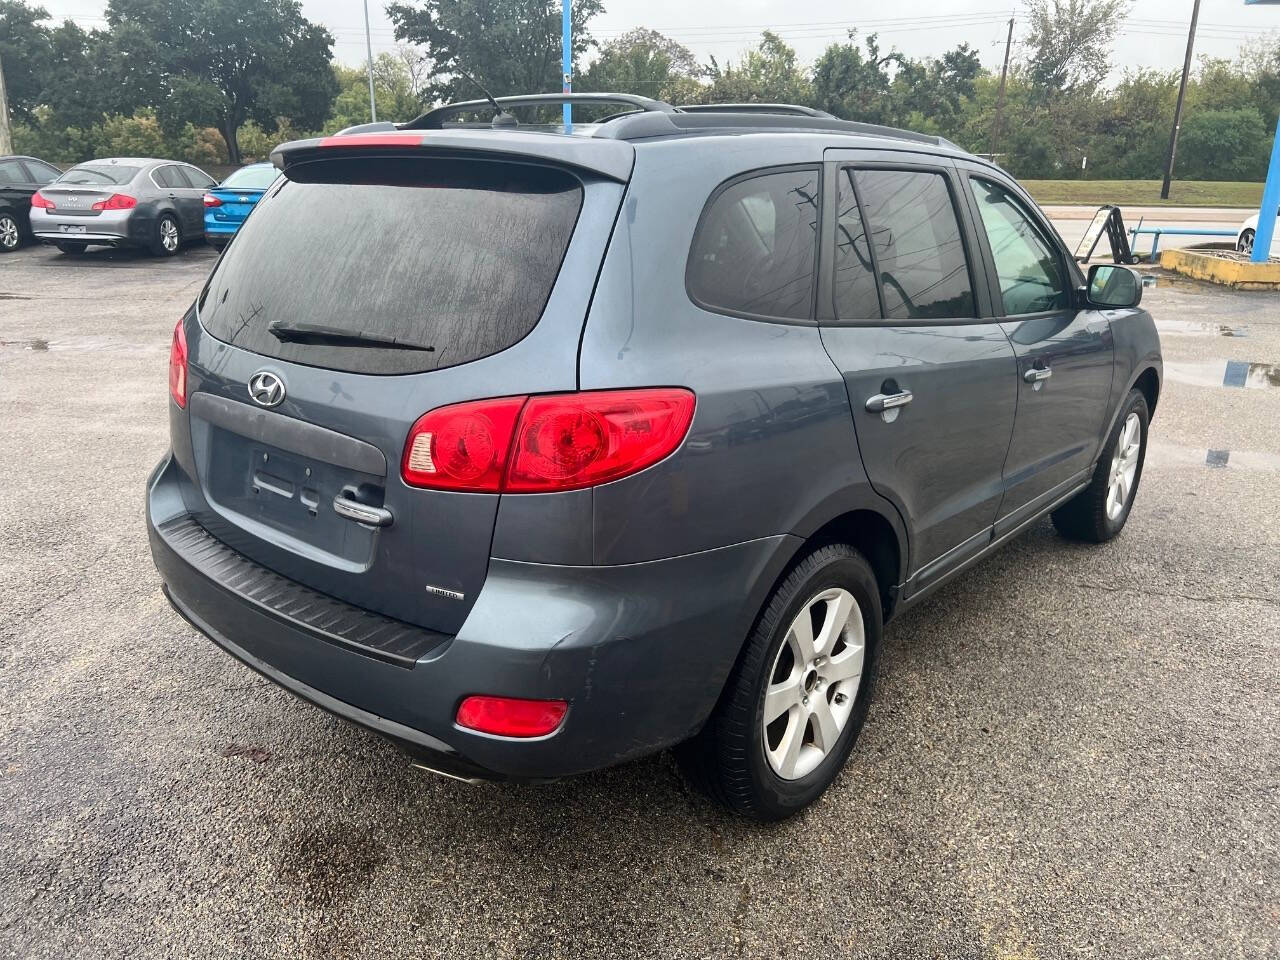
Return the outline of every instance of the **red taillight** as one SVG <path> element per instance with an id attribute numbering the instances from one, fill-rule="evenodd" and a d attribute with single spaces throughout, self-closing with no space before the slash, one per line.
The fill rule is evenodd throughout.
<path id="1" fill-rule="evenodd" d="M 186 404 L 187 372 L 187 346 L 183 322 L 179 320 L 173 332 L 169 362 L 169 389 L 171 397 L 180 408 L 185 408 Z"/>
<path id="2" fill-rule="evenodd" d="M 459 726 L 499 736 L 526 738 L 548 735 L 558 728 L 569 707 L 564 700 L 536 700 L 491 696 L 468 696 L 459 706 L 455 720 Z"/>
<path id="3" fill-rule="evenodd" d="M 46 209 L 51 210 L 56 209 L 55 203 L 39 191 L 36 191 L 33 195 L 31 201 L 31 206 L 35 208 Z"/>
<path id="4" fill-rule="evenodd" d="M 408 485 L 439 489 L 499 492 L 515 423 L 525 400 L 522 396 L 464 403 L 437 409 L 420 417 L 410 430 L 402 462 L 402 477 Z"/>
<path id="5" fill-rule="evenodd" d="M 407 484 L 419 487 L 480 492 L 550 492 L 583 488 L 616 480 L 649 467 L 672 453 L 685 438 L 694 413 L 695 394 L 682 388 L 651 388 L 481 400 L 439 408 L 420 417 L 409 432 L 402 462 L 402 477 Z"/>
<path id="6" fill-rule="evenodd" d="M 97 211 L 131 209 L 136 207 L 137 201 L 133 196 L 118 193 L 113 195 L 104 201 L 99 201 L 92 204 L 91 209 Z"/>
<path id="7" fill-rule="evenodd" d="M 217 207 L 222 205 L 222 201 L 217 197 L 211 194 L 206 193 L 203 198 L 203 203 L 205 207 Z"/>

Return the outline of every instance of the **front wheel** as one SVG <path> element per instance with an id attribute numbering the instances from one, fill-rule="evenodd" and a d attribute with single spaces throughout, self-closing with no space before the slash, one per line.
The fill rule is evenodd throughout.
<path id="1" fill-rule="evenodd" d="M 725 686 L 721 699 L 701 733 L 675 752 L 685 774 L 711 797 L 739 813 L 764 821 L 786 818 L 812 803 L 828 788 L 846 762 L 866 717 L 882 631 L 879 591 L 875 576 L 863 555 L 848 545 L 834 543 L 808 554 L 774 590 Z"/>
<path id="2" fill-rule="evenodd" d="M 177 253 L 181 245 L 181 234 L 176 220 L 169 214 L 163 214 L 157 221 L 154 235 L 151 244 L 151 252 L 158 256 L 172 256 Z"/>
<path id="3" fill-rule="evenodd" d="M 13 215 L 4 212 L 0 217 L 0 253 L 12 252 L 20 246 L 22 237 L 19 223 Z"/>
<path id="4" fill-rule="evenodd" d="M 1251 255 L 1253 249 L 1255 234 L 1254 229 L 1246 229 L 1240 235 L 1237 241 L 1236 250 L 1242 254 Z"/>
<path id="5" fill-rule="evenodd" d="M 1059 533 L 1069 539 L 1100 543 L 1108 541 L 1117 535 L 1125 525 L 1140 482 L 1148 437 L 1149 413 L 1145 396 L 1134 388 L 1129 394 L 1100 457 L 1089 485 L 1072 499 L 1052 513 L 1052 520 Z"/>

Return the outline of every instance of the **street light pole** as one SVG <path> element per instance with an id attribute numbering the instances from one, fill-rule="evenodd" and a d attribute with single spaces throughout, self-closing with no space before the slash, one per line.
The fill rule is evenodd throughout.
<path id="1" fill-rule="evenodd" d="M 1182 111 L 1192 60 L 1195 35 L 1201 0 L 1195 0 L 1190 24 L 1182 74 L 1175 109 L 1174 120 L 1169 145 L 1165 170 L 1161 192 L 1161 199 L 1168 199 L 1173 172 Z"/>
<path id="2" fill-rule="evenodd" d="M 371 123 L 378 123 L 378 105 L 374 101 L 374 42 L 369 34 L 369 0 L 365 0 L 365 49 L 369 54 L 369 118 Z M 1196 0 L 1197 5 L 1200 0 Z"/>
<path id="3" fill-rule="evenodd" d="M 569 95 L 572 91 L 572 87 L 571 0 L 562 0 L 562 65 L 563 79 L 562 92 Z M 566 102 L 562 108 L 562 116 L 565 133 L 572 133 L 572 103 Z"/>

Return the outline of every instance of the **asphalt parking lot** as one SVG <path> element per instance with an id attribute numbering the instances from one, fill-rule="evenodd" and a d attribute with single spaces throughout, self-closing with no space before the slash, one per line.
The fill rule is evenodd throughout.
<path id="1" fill-rule="evenodd" d="M 948 957 L 1265 957 L 1280 949 L 1280 294 L 1229 293 L 1163 279 L 1144 299 L 1162 326 L 1167 372 L 1142 485 L 1126 532 L 1103 548 L 1067 544 L 1045 522 L 896 622 L 887 635 L 877 700 L 849 767 L 824 800 L 794 820 L 768 828 L 736 820 L 689 791 L 667 755 L 553 786 L 465 785 L 415 771 L 393 747 L 287 695 L 199 638 L 166 604 L 149 557 L 142 515 L 144 479 L 167 447 L 166 364 L 171 331 L 214 260 L 203 246 L 168 261 L 98 249 L 77 260 L 39 246 L 0 259 L 0 879 L 0 956 L 13 957 Z"/>

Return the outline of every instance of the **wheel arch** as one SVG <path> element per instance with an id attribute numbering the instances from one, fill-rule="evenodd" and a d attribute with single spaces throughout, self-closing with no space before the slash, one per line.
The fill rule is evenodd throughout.
<path id="1" fill-rule="evenodd" d="M 1138 389 L 1143 395 L 1147 404 L 1149 416 L 1153 417 L 1156 409 L 1161 387 L 1160 375 L 1155 365 L 1148 365 L 1141 369 L 1130 385 L 1130 389 Z"/>

